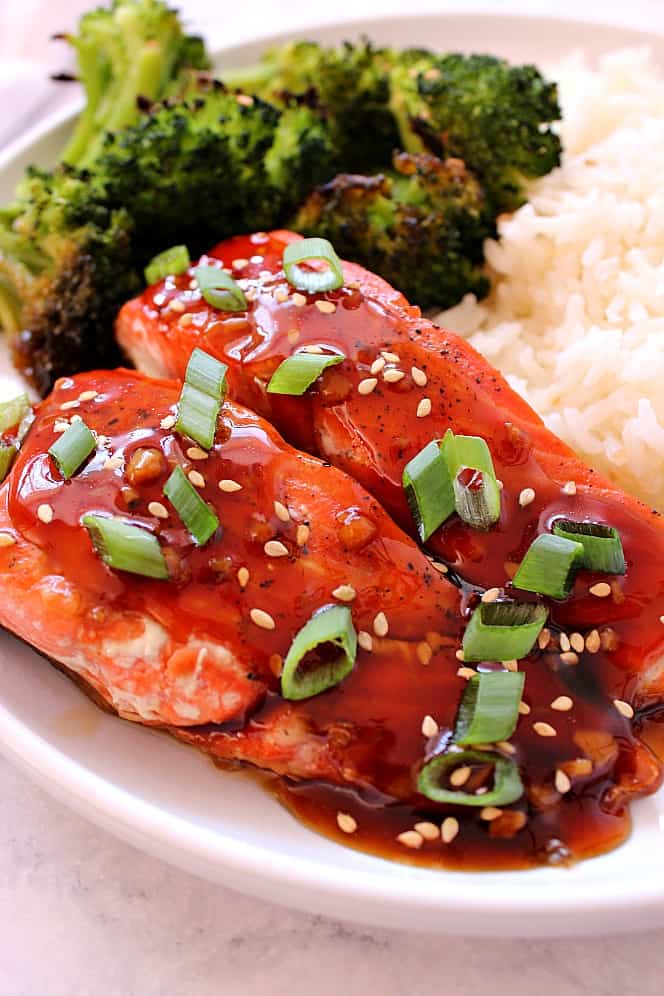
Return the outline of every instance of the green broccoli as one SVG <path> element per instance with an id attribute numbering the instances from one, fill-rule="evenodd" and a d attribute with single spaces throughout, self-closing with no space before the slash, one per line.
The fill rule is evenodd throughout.
<path id="1" fill-rule="evenodd" d="M 560 161 L 561 143 L 550 125 L 560 117 L 556 85 L 546 81 L 534 65 L 511 66 L 504 60 L 485 55 L 466 56 L 458 54 L 438 56 L 413 50 L 404 52 L 390 72 L 390 106 L 399 124 L 400 145 L 409 152 L 429 151 L 437 155 L 461 158 L 479 176 L 495 215 L 514 210 L 526 199 L 524 180 L 548 174 Z"/>
<path id="2" fill-rule="evenodd" d="M 343 174 L 315 191 L 296 215 L 292 227 L 303 234 L 315 234 L 329 239 L 340 254 L 379 273 L 422 307 L 436 306 L 445 308 L 459 301 L 464 294 L 471 292 L 482 298 L 487 292 L 490 284 L 481 270 L 483 239 L 494 232 L 492 217 L 487 212 L 480 185 L 460 160 L 450 159 L 444 162 L 432 155 L 399 153 L 394 156 L 394 170 L 373 176 Z"/>

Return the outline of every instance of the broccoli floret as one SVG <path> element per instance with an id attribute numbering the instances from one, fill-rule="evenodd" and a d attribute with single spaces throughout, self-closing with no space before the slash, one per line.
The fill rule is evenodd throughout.
<path id="1" fill-rule="evenodd" d="M 0 316 L 9 335 L 16 364 L 42 393 L 48 391 L 57 377 L 80 369 L 115 364 L 120 356 L 110 331 L 119 306 L 140 288 L 140 281 L 129 263 L 132 227 L 127 213 L 108 209 L 103 193 L 89 177 L 63 165 L 52 172 L 31 169 L 18 192 L 14 206 L 0 216 Z"/>
<path id="2" fill-rule="evenodd" d="M 450 54 L 440 57 L 413 50 L 404 52 L 390 73 L 391 108 L 399 124 L 401 147 L 411 152 L 429 151 L 437 155 L 459 157 L 478 175 L 485 189 L 489 203 L 496 214 L 516 209 L 525 199 L 524 181 L 547 173 L 560 163 L 561 142 L 550 124 L 560 118 L 556 84 L 546 81 L 535 66 L 511 66 L 504 60 L 485 55 Z"/>
<path id="3" fill-rule="evenodd" d="M 480 185 L 460 160 L 443 161 L 431 155 L 399 153 L 394 155 L 394 170 L 373 176 L 341 175 L 315 191 L 297 214 L 292 227 L 303 234 L 324 236 L 329 239 L 340 254 L 379 273 L 422 307 L 450 307 L 470 291 L 482 298 L 487 292 L 490 284 L 481 270 L 483 239 L 493 233 L 493 221 L 487 213 Z"/>
<path id="4" fill-rule="evenodd" d="M 184 34 L 177 13 L 160 0 L 114 0 L 110 7 L 93 10 L 81 19 L 77 36 L 65 36 L 76 51 L 79 77 L 85 89 L 86 105 L 63 157 L 70 164 L 85 168 L 95 161 L 107 132 L 117 130 L 138 121 L 140 98 L 152 101 L 179 94 L 187 84 L 192 71 L 206 68 L 208 64 L 202 39 Z"/>
<path id="5" fill-rule="evenodd" d="M 340 168 L 357 171 L 368 171 L 387 164 L 392 152 L 399 144 L 398 130 L 390 109 L 388 76 L 394 57 L 392 50 L 374 47 L 367 39 L 357 44 L 345 43 L 337 48 L 325 48 L 314 42 L 298 41 L 267 51 L 256 68 L 225 71 L 223 78 L 228 85 L 240 87 L 248 93 L 254 93 L 275 104 L 282 105 L 294 95 L 320 105 L 327 115 L 333 142 L 338 154 Z"/>

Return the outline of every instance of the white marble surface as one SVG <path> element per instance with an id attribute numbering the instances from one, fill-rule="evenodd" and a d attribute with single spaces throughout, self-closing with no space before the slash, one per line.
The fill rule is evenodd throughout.
<path id="1" fill-rule="evenodd" d="M 437 992 L 449 996 L 490 992 L 499 996 L 575 996 L 583 994 L 659 996 L 662 991 L 661 972 L 664 932 L 621 938 L 544 941 L 482 941 L 438 938 L 352 927 L 270 906 L 205 883 L 143 855 L 76 816 L 41 792 L 22 774 L 0 759 L 0 996 L 236 996 L 279 996 L 381 994 L 388 996 Z M 0 117 L 0 148 L 9 135 L 65 97 L 39 81 L 41 73 L 59 66 L 63 55 L 46 46 L 49 33 L 69 26 L 92 0 L 0 0 L 0 106 L 14 108 Z M 186 0 L 180 3 L 192 21 L 220 43 L 321 19 L 306 0 L 289 0 L 288 4 L 249 0 L 234 8 L 217 0 Z M 404 12 L 403 0 L 340 0 L 326 17 Z M 417 4 L 419 10 L 450 8 L 525 9 L 553 12 L 553 5 L 543 0 L 524 2 L 447 3 L 432 1 Z M 664 20 L 664 2 L 652 0 L 631 5 L 633 26 Z M 578 3 L 559 0 L 554 10 L 580 11 Z M 601 4 L 606 18 L 611 20 L 619 5 Z M 599 5 L 585 3 L 583 13 Z"/>

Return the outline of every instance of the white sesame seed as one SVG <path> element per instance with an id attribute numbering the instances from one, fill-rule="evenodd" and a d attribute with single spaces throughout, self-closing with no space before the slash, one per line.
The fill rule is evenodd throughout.
<path id="1" fill-rule="evenodd" d="M 307 303 L 307 297 L 299 293 L 294 293 L 291 297 L 293 304 L 297 307 L 304 307 Z"/>
<path id="2" fill-rule="evenodd" d="M 458 821 L 455 817 L 449 816 L 451 817 L 446 817 L 441 826 L 441 837 L 443 842 L 447 844 L 451 843 L 455 838 L 459 831 L 459 825 Z"/>
<path id="3" fill-rule="evenodd" d="M 518 710 L 519 714 L 524 715 L 530 715 L 531 710 L 529 705 L 523 701 L 519 702 Z"/>
<path id="4" fill-rule="evenodd" d="M 492 806 L 485 806 L 480 812 L 480 818 L 485 821 L 491 822 L 501 816 L 503 812 L 502 809 Z"/>
<path id="5" fill-rule="evenodd" d="M 185 306 L 183 302 L 177 298 L 173 298 L 170 302 L 168 307 L 170 311 L 181 314 L 185 311 Z"/>
<path id="6" fill-rule="evenodd" d="M 552 737 L 557 735 L 555 728 L 546 722 L 538 721 L 533 724 L 533 729 L 539 736 L 546 737 Z"/>
<path id="7" fill-rule="evenodd" d="M 79 414 L 75 414 L 70 417 L 70 422 L 73 423 L 78 422 L 82 422 L 83 420 L 81 415 Z"/>
<path id="8" fill-rule="evenodd" d="M 288 292 L 281 288 L 274 291 L 274 296 L 275 300 L 279 303 L 283 303 L 288 300 Z"/>
<path id="9" fill-rule="evenodd" d="M 582 653 L 585 648 L 585 641 L 583 636 L 578 632 L 573 632 L 569 638 L 572 649 L 578 653 Z"/>
<path id="10" fill-rule="evenodd" d="M 424 666 L 428 665 L 432 659 L 433 653 L 431 646 L 425 641 L 421 641 L 416 648 L 416 654 L 420 663 Z"/>
<path id="11" fill-rule="evenodd" d="M 117 456 L 114 456 L 107 458 L 103 465 L 103 469 L 108 470 L 113 470 L 121 468 L 123 465 L 123 461 L 121 457 Z"/>
<path id="12" fill-rule="evenodd" d="M 287 334 L 287 338 L 290 344 L 294 344 L 298 341 L 300 334 L 299 330 L 295 329 L 290 329 Z"/>
<path id="13" fill-rule="evenodd" d="M 500 589 L 497 587 L 487 589 L 482 595 L 480 600 L 484 603 L 490 603 L 496 601 L 500 594 Z"/>
<path id="14" fill-rule="evenodd" d="M 540 631 L 537 640 L 538 646 L 542 651 L 547 647 L 550 641 L 551 635 L 549 628 L 545 628 Z"/>
<path id="15" fill-rule="evenodd" d="M 245 258 L 237 258 L 232 261 L 231 265 L 233 269 L 240 270 L 245 268 L 249 264 L 249 260 Z"/>
<path id="16" fill-rule="evenodd" d="M 231 479 L 223 479 L 219 481 L 218 487 L 221 491 L 227 493 L 233 493 L 238 491 L 242 489 L 242 486 L 238 482 Z"/>
<path id="17" fill-rule="evenodd" d="M 372 377 L 370 378 L 365 378 L 360 381 L 358 385 L 358 393 L 362 395 L 367 395 L 373 392 L 376 387 L 378 382 L 376 378 Z"/>
<path id="18" fill-rule="evenodd" d="M 570 641 L 567 635 L 563 632 L 559 636 L 560 649 L 564 652 L 570 651 L 571 647 Z"/>
<path id="19" fill-rule="evenodd" d="M 237 578 L 241 588 L 245 588 L 248 583 L 250 576 L 249 570 L 243 566 L 238 569 L 237 574 Z"/>
<path id="20" fill-rule="evenodd" d="M 181 327 L 187 327 L 193 323 L 193 317 L 191 313 L 183 313 L 180 317 L 177 324 Z"/>
<path id="21" fill-rule="evenodd" d="M 173 427 L 177 420 L 177 416 L 173 414 L 169 414 L 162 419 L 160 423 L 160 428 L 167 430 Z"/>
<path id="22" fill-rule="evenodd" d="M 396 383 L 400 381 L 405 377 L 405 373 L 403 371 L 392 368 L 388 368 L 383 374 L 383 378 L 385 382 L 390 383 Z"/>
<path id="23" fill-rule="evenodd" d="M 323 355 L 324 351 L 322 346 L 318 344 L 307 344 L 302 347 L 301 352 L 310 354 L 319 355 Z"/>
<path id="24" fill-rule="evenodd" d="M 188 472 L 187 476 L 192 485 L 196 487 L 201 488 L 205 486 L 205 480 L 202 474 L 196 470 L 192 470 Z"/>
<path id="25" fill-rule="evenodd" d="M 398 842 L 411 849 L 418 849 L 422 846 L 424 839 L 422 835 L 416 830 L 409 830 L 401 833 L 396 838 Z"/>
<path id="26" fill-rule="evenodd" d="M 344 602 L 349 602 L 354 600 L 356 596 L 356 590 L 351 584 L 341 584 L 332 591 L 332 595 L 337 599 Z"/>
<path id="27" fill-rule="evenodd" d="M 551 709 L 563 712 L 571 710 L 573 707 L 573 700 L 568 696 L 564 695 L 560 695 L 551 702 Z"/>
<path id="28" fill-rule="evenodd" d="M 462 648 L 460 648 L 455 651 L 455 655 L 456 659 L 463 662 L 465 660 L 465 656 L 464 652 Z"/>
<path id="29" fill-rule="evenodd" d="M 511 755 L 516 753 L 516 747 L 508 741 L 497 741 L 495 745 L 498 749 L 506 753 Z"/>
<path id="30" fill-rule="evenodd" d="M 357 637 L 359 646 L 364 650 L 368 652 L 371 652 L 373 648 L 373 639 L 370 633 L 363 631 L 359 631 Z"/>
<path id="31" fill-rule="evenodd" d="M 186 453 L 187 457 L 192 460 L 208 460 L 209 454 L 205 451 L 199 447 L 194 446 L 187 448 Z"/>
<path id="32" fill-rule="evenodd" d="M 54 433 L 59 434 L 65 432 L 69 427 L 69 422 L 65 421 L 56 421 L 53 426 Z"/>
<path id="33" fill-rule="evenodd" d="M 518 500 L 521 507 L 525 507 L 532 503 L 535 499 L 535 493 L 534 488 L 525 488 L 520 492 Z"/>
<path id="34" fill-rule="evenodd" d="M 431 561 L 431 565 L 434 570 L 441 574 L 447 574 L 449 569 L 448 569 L 447 565 L 435 561 Z"/>
<path id="35" fill-rule="evenodd" d="M 303 524 L 298 525 L 296 532 L 296 541 L 297 545 L 301 547 L 306 545 L 309 539 L 310 533 L 310 528 L 307 524 L 303 523 Z"/>
<path id="36" fill-rule="evenodd" d="M 412 366 L 411 369 L 411 376 L 413 380 L 416 385 L 422 387 L 426 386 L 428 379 L 426 373 L 418 367 Z"/>
<path id="37" fill-rule="evenodd" d="M 267 556 L 272 557 L 281 557 L 288 556 L 288 548 L 281 542 L 277 540 L 269 540 L 264 545 L 264 551 Z"/>
<path id="38" fill-rule="evenodd" d="M 400 357 L 396 354 L 390 351 L 382 350 L 380 355 L 389 363 L 400 363 Z"/>
<path id="39" fill-rule="evenodd" d="M 613 703 L 618 712 L 623 716 L 629 719 L 633 718 L 634 714 L 634 710 L 631 705 L 627 702 L 623 700 L 618 699 L 614 699 Z"/>
<path id="40" fill-rule="evenodd" d="M 341 812 L 338 812 L 336 817 L 339 828 L 346 834 L 353 834 L 357 829 L 357 823 L 353 816 L 349 814 Z"/>
<path id="41" fill-rule="evenodd" d="M 598 630 L 594 629 L 587 634 L 585 641 L 585 649 L 590 653 L 597 653 L 601 646 L 601 639 Z"/>
<path id="42" fill-rule="evenodd" d="M 6 532 L 0 532 L 0 548 L 4 548 L 9 547 L 16 544 L 16 540 L 14 536 Z"/>
<path id="43" fill-rule="evenodd" d="M 560 653 L 560 660 L 564 663 L 568 665 L 577 665 L 579 661 L 578 655 L 572 651 L 567 652 Z"/>
<path id="44" fill-rule="evenodd" d="M 84 402 L 92 400 L 98 396 L 98 392 L 95 390 L 87 390 L 82 392 L 79 396 L 78 401 Z"/>
<path id="45" fill-rule="evenodd" d="M 577 490 L 576 483 L 572 480 L 565 483 L 562 489 L 565 494 L 571 496 L 575 495 Z"/>
<path id="46" fill-rule="evenodd" d="M 439 732 L 439 727 L 433 716 L 427 715 L 422 719 L 421 729 L 422 735 L 428 738 L 436 736 Z"/>
<path id="47" fill-rule="evenodd" d="M 42 523 L 49 524 L 53 521 L 54 515 L 54 509 L 48 504 L 44 503 L 39 505 L 37 512 L 37 516 Z"/>
<path id="48" fill-rule="evenodd" d="M 164 304 L 166 299 L 164 294 L 154 294 L 153 301 L 154 305 L 160 308 Z"/>
<path id="49" fill-rule="evenodd" d="M 337 305 L 330 301 L 322 300 L 317 300 L 315 303 L 316 308 L 323 314 L 331 314 L 337 311 Z"/>
<path id="50" fill-rule="evenodd" d="M 433 841 L 438 839 L 440 835 L 440 829 L 436 824 L 426 821 L 419 822 L 414 825 L 414 830 L 420 834 L 425 840 Z"/>
<path id="51" fill-rule="evenodd" d="M 258 608 L 252 608 L 250 611 L 250 618 L 253 623 L 260 628 L 267 630 L 275 630 L 275 622 L 271 615 L 263 610 Z"/>
<path id="52" fill-rule="evenodd" d="M 419 402 L 417 406 L 416 413 L 416 417 L 421 418 L 426 417 L 431 414 L 432 408 L 432 401 L 428 398 L 422 398 Z"/>
<path id="53" fill-rule="evenodd" d="M 590 587 L 589 591 L 593 596 L 601 598 L 608 597 L 611 593 L 611 588 L 609 584 L 605 582 L 599 582 Z"/>
<path id="54" fill-rule="evenodd" d="M 564 794 L 570 791 L 571 787 L 571 781 L 565 772 L 560 769 L 556 770 L 554 781 L 556 789 L 560 794 Z"/>
<path id="55" fill-rule="evenodd" d="M 189 282 L 188 286 L 190 290 L 194 290 L 198 289 L 198 282 L 196 278 L 192 278 Z M 155 298 L 155 302 L 156 304 L 156 300 Z"/>
<path id="56" fill-rule="evenodd" d="M 477 672 L 471 668 L 462 666 L 457 669 L 456 674 L 457 676 L 468 680 L 476 675 Z"/>
<path id="57" fill-rule="evenodd" d="M 286 506 L 279 500 L 274 500 L 273 505 L 274 511 L 278 518 L 283 522 L 290 522 L 290 514 Z"/>
<path id="58" fill-rule="evenodd" d="M 151 501 L 148 505 L 148 510 L 150 514 L 158 518 L 163 519 L 168 519 L 169 513 L 165 506 L 160 501 Z"/>
<path id="59" fill-rule="evenodd" d="M 383 637 L 387 636 L 389 626 L 387 618 L 384 612 L 380 611 L 375 617 L 373 621 L 373 629 L 375 634 L 379 637 Z"/>
<path id="60" fill-rule="evenodd" d="M 73 400 L 70 400 L 61 404 L 60 407 L 61 410 L 70 410 L 75 408 L 79 406 L 79 402 L 78 398 Z"/>
<path id="61" fill-rule="evenodd" d="M 386 362 L 382 356 L 374 360 L 370 368 L 370 373 L 373 375 L 380 373 L 385 366 Z"/>
<path id="62" fill-rule="evenodd" d="M 462 765 L 453 770 L 449 779 L 451 785 L 455 787 L 461 787 L 467 782 L 471 774 L 471 768 L 467 765 Z"/>

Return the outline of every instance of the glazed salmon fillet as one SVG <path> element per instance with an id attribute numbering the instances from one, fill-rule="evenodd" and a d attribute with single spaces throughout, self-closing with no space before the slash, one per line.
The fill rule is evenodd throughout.
<path id="1" fill-rule="evenodd" d="M 192 282 L 193 270 L 160 282 L 121 309 L 116 332 L 122 349 L 140 369 L 159 375 L 182 376 L 193 347 L 200 345 L 229 365 L 229 394 L 270 420 L 291 444 L 327 459 L 368 489 L 405 531 L 418 536 L 402 482 L 403 467 L 430 441 L 442 438 L 450 427 L 456 434 L 477 435 L 486 439 L 502 489 L 500 520 L 486 531 L 474 530 L 454 515 L 427 540 L 427 549 L 473 586 L 506 590 L 531 541 L 558 517 L 596 521 L 619 530 L 628 572 L 611 578 L 580 570 L 570 597 L 564 601 L 546 599 L 553 625 L 576 637 L 584 654 L 598 642 L 613 650 L 605 679 L 615 695 L 641 706 L 658 702 L 664 692 L 664 527 L 661 516 L 595 473 L 550 431 L 496 370 L 460 337 L 433 324 L 382 279 L 353 264 L 343 262 L 344 286 L 328 293 L 310 294 L 295 290 L 284 277 L 283 248 L 300 237 L 281 230 L 228 239 L 202 258 L 201 264 L 224 265 L 246 292 L 247 309 L 228 313 L 209 305 Z M 266 387 L 279 364 L 294 352 L 306 349 L 342 352 L 345 361 L 328 369 L 301 397 L 269 393 Z"/>

